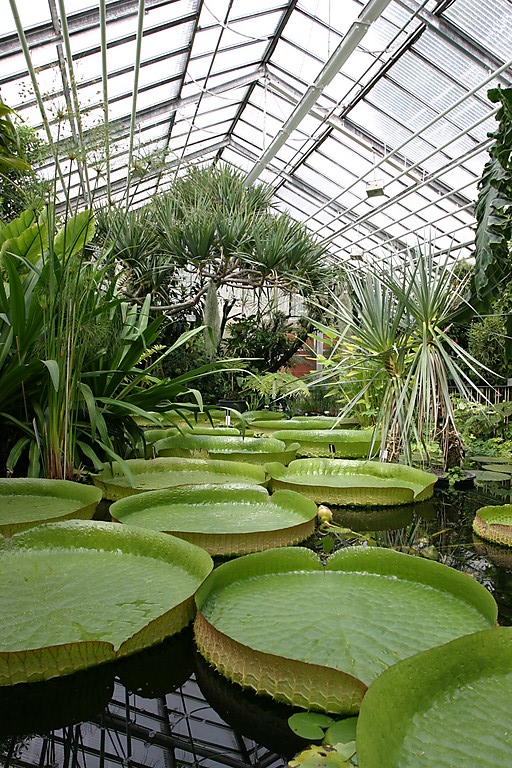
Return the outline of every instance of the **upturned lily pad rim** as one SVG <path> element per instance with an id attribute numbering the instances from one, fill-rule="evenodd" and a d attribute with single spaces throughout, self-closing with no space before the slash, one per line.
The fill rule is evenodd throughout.
<path id="1" fill-rule="evenodd" d="M 65 636 L 66 629 L 59 635 L 59 625 L 55 627 L 56 636 L 53 644 L 39 647 L 23 646 L 22 638 L 18 650 L 0 652 L 0 685 L 13 685 L 18 683 L 49 679 L 120 658 L 157 643 L 181 630 L 194 616 L 193 594 L 195 590 L 213 568 L 211 557 L 203 550 L 183 540 L 161 533 L 104 522 L 72 520 L 35 526 L 0 542 L 0 561 L 3 552 L 9 557 L 48 550 L 57 563 L 59 551 L 72 552 L 78 557 L 90 551 L 102 554 L 111 552 L 118 559 L 125 554 L 140 556 L 168 563 L 174 570 L 178 567 L 190 574 L 197 586 L 179 595 L 170 595 L 169 604 L 160 615 L 150 618 L 146 625 L 134 631 L 129 626 L 125 639 L 117 646 L 101 637 L 71 642 Z M 98 612 L 106 611 L 106 606 L 98 601 Z M 34 600 L 38 600 L 36 583 L 34 590 Z M 49 624 L 50 633 L 55 628 Z M 56 568 L 55 575 L 57 580 L 59 575 Z"/>
<path id="2" fill-rule="evenodd" d="M 306 660 L 278 655 L 270 649 L 254 648 L 216 628 L 202 613 L 211 597 L 217 607 L 225 587 L 249 580 L 256 590 L 258 576 L 293 573 L 303 574 L 326 571 L 345 571 L 359 575 L 376 574 L 423 584 L 443 594 L 447 592 L 476 612 L 489 627 L 496 623 L 498 605 L 484 587 L 466 575 L 439 563 L 386 549 L 356 547 L 343 549 L 331 557 L 324 566 L 314 552 L 306 548 L 295 547 L 252 554 L 224 564 L 214 570 L 197 591 L 195 598 L 198 611 L 195 622 L 196 639 L 200 652 L 225 676 L 247 687 L 304 708 L 349 714 L 357 711 L 367 686 L 350 672 Z"/>
<path id="3" fill-rule="evenodd" d="M 318 556 L 310 549 L 304 547 L 282 548 L 254 554 L 223 564 L 209 575 L 196 592 L 195 599 L 197 607 L 201 609 L 212 592 L 220 589 L 235 580 L 246 579 L 265 574 L 282 573 L 297 571 L 331 571 L 351 571 L 395 576 L 411 581 L 427 584 L 443 591 L 447 591 L 448 581 L 451 593 L 474 607 L 485 616 L 492 625 L 497 622 L 497 605 L 491 594 L 477 582 L 466 574 L 437 562 L 384 548 L 359 546 L 343 548 L 329 557 L 324 566 Z"/>
<path id="4" fill-rule="evenodd" d="M 506 504 L 502 505 L 487 505 L 478 509 L 476 513 L 483 521 L 489 524 L 499 523 L 503 525 L 502 520 L 505 518 L 512 518 L 512 504 Z"/>
<path id="5" fill-rule="evenodd" d="M 288 546 L 304 540 L 314 532 L 316 525 L 317 504 L 293 491 L 279 491 L 270 496 L 264 487 L 246 484 L 198 484 L 132 495 L 113 503 L 110 508 L 110 513 L 114 519 L 124 524 L 146 527 L 140 517 L 147 511 L 150 520 L 152 511 L 161 507 L 169 512 L 168 524 L 156 527 L 148 522 L 149 530 L 159 530 L 184 539 L 204 548 L 212 555 L 237 555 L 282 546 Z M 262 506 L 266 515 L 263 525 L 238 529 L 212 531 L 209 526 L 205 531 L 196 518 L 187 528 L 182 521 L 178 527 L 172 511 L 173 504 L 182 508 L 197 505 L 199 511 L 208 514 L 208 506 L 222 506 L 224 502 L 228 507 L 240 504 L 240 515 L 248 503 Z M 279 517 L 284 509 L 285 522 Z M 137 519 L 131 520 L 135 513 Z"/>
<path id="6" fill-rule="evenodd" d="M 102 496 L 101 490 L 93 486 L 62 479 L 30 478 L 0 478 L 0 534 L 10 536 L 25 529 L 48 522 L 52 522 L 74 518 L 87 519 L 92 517 Z M 69 511 L 52 513 L 45 512 L 39 519 L 7 518 L 7 505 L 2 505 L 1 500 L 7 497 L 12 497 L 26 498 L 27 504 L 31 504 L 38 498 L 56 498 L 69 500 L 70 506 Z"/>
<path id="7" fill-rule="evenodd" d="M 461 637 L 398 662 L 384 671 L 369 687 L 362 704 L 357 725 L 357 753 L 360 768 L 382 768 L 382 756 L 386 754 L 386 768 L 398 768 L 404 764 L 400 756 L 407 727 L 416 712 L 427 712 L 434 699 L 449 701 L 449 692 L 484 677 L 512 673 L 512 627 L 496 627 Z M 489 712 L 491 719 L 485 726 L 485 733 L 478 731 L 478 724 L 483 721 L 472 718 L 470 728 L 458 733 L 452 730 L 446 735 L 442 724 L 438 734 L 430 724 L 427 739 L 436 745 L 438 739 L 448 738 L 452 743 L 463 743 L 467 754 L 471 754 L 471 742 L 477 744 L 487 737 L 488 730 L 495 728 L 495 713 Z M 418 761 L 409 768 L 418 768 L 426 762 L 418 755 Z M 502 768 L 492 763 L 477 763 L 484 768 Z"/>
<path id="8" fill-rule="evenodd" d="M 151 459 L 130 459 L 123 462 L 123 466 L 129 471 L 130 477 L 126 475 L 121 467 L 117 462 L 107 463 L 99 473 L 90 473 L 94 484 L 102 489 L 104 497 L 114 500 L 122 496 L 140 492 L 151 489 L 138 487 L 135 481 L 138 474 L 169 472 L 169 483 L 163 487 L 170 487 L 193 484 L 189 481 L 180 476 L 179 472 L 196 472 L 211 473 L 212 478 L 221 474 L 238 475 L 248 481 L 261 485 L 267 484 L 268 475 L 262 465 L 227 460 L 173 457 L 160 457 Z"/>
<path id="9" fill-rule="evenodd" d="M 234 453 L 239 454 L 274 454 L 292 450 L 292 446 L 287 446 L 284 441 L 273 437 L 259 437 L 236 435 L 195 434 L 189 432 L 185 434 L 169 436 L 155 442 L 154 447 L 157 452 L 161 450 L 171 448 L 196 449 L 203 449 L 209 453 L 224 454 Z M 293 443 L 298 447 L 298 442 Z"/>
<path id="10" fill-rule="evenodd" d="M 296 488 L 316 501 L 343 505 L 381 505 L 390 506 L 426 500 L 432 496 L 437 478 L 434 474 L 407 465 L 387 463 L 370 460 L 323 458 L 322 457 L 296 459 L 286 467 L 277 463 L 269 463 L 264 466 L 271 477 L 271 488 L 287 487 Z M 377 481 L 380 477 L 383 481 L 381 486 Z M 366 476 L 371 482 L 363 482 Z"/>

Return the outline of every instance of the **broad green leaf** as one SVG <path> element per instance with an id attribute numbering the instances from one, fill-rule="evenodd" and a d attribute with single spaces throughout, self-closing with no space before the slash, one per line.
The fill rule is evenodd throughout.
<path id="1" fill-rule="evenodd" d="M 0 641 L 0 684 L 9 685 L 54 677 L 133 653 L 180 630 L 193 616 L 192 595 L 213 566 L 211 558 L 202 550 L 174 537 L 113 524 L 90 521 L 68 521 L 37 526 L 0 542 L 0 604 L 4 619 Z"/>
<path id="2" fill-rule="evenodd" d="M 386 768 L 450 768 L 454 766 L 468 768 L 502 768 L 509 764 L 512 751 L 512 729 L 510 725 L 510 713 L 512 709 L 512 627 L 500 627 L 474 633 L 418 654 L 387 669 L 369 688 L 362 705 L 357 730 L 357 751 L 360 768 L 382 768 L 384 754 Z"/>
<path id="3" fill-rule="evenodd" d="M 224 564 L 215 570 L 201 587 L 196 596 L 198 611 L 195 628 L 198 647 L 207 660 L 232 681 L 303 708 L 350 714 L 357 712 L 367 687 L 389 666 L 402 659 L 460 636 L 491 627 L 496 623 L 497 605 L 485 587 L 463 574 L 439 563 L 385 549 L 352 546 L 339 551 L 329 559 L 325 568 L 310 549 L 282 548 L 245 556 Z"/>
<path id="4" fill-rule="evenodd" d="M 311 741 L 316 740 L 323 739 L 325 729 L 335 724 L 333 718 L 321 713 L 308 712 L 302 713 L 294 713 L 288 720 L 288 724 L 292 731 L 296 734 Z"/>
<path id="5" fill-rule="evenodd" d="M 55 480 L 27 478 L 0 478 L 0 533 L 5 536 L 10 536 L 14 533 L 41 523 L 72 518 L 91 519 L 101 497 L 101 491 L 93 487 L 65 480 Z"/>
<path id="6" fill-rule="evenodd" d="M 343 753 L 338 752 L 337 749 L 330 746 L 311 746 L 298 754 L 288 764 L 290 768 L 350 768 L 351 764 Z"/>
<path id="7" fill-rule="evenodd" d="M 314 532 L 316 520 L 316 504 L 301 495 L 291 491 L 278 491 L 270 497 L 265 488 L 240 483 L 228 485 L 209 484 L 184 486 L 165 490 L 147 492 L 127 497 L 113 503 L 110 508 L 110 513 L 115 520 L 126 524 L 170 533 L 203 547 L 212 555 L 227 555 L 242 554 L 274 547 L 294 544 L 305 539 Z"/>
<path id="8" fill-rule="evenodd" d="M 21 233 L 18 237 L 7 240 L 3 243 L 0 253 L 3 259 L 6 253 L 25 262 L 35 263 L 41 255 L 46 247 L 48 242 L 47 231 L 45 227 L 41 227 L 36 223 Z"/>
<path id="9" fill-rule="evenodd" d="M 344 506 L 349 505 L 398 505 L 422 501 L 431 497 L 436 479 L 436 475 L 405 465 L 370 461 L 318 458 L 293 460 L 286 468 L 281 464 L 267 464 L 266 468 L 270 475 L 272 489 L 285 488 L 299 491 L 318 503 L 331 503 Z"/>
<path id="10" fill-rule="evenodd" d="M 33 225 L 36 220 L 36 214 L 32 209 L 28 209 L 20 213 L 20 216 L 9 222 L 0 228 L 0 244 L 3 250 L 3 244 L 7 241 L 17 238 Z"/>
<path id="11" fill-rule="evenodd" d="M 60 258 L 65 260 L 82 251 L 86 244 L 91 241 L 95 231 L 94 214 L 89 210 L 85 210 L 68 220 L 55 236 L 53 246 L 55 255 Z"/>
<path id="12" fill-rule="evenodd" d="M 356 737 L 356 730 L 358 719 L 355 717 L 350 717 L 338 721 L 327 728 L 325 735 L 324 743 L 332 745 L 339 744 L 347 744 L 355 741 Z"/>

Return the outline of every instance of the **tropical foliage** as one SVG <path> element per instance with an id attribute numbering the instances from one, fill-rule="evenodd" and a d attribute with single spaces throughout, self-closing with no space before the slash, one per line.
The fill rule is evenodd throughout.
<path id="1" fill-rule="evenodd" d="M 450 336 L 450 324 L 463 299 L 464 282 L 455 283 L 449 264 L 438 260 L 429 243 L 409 254 L 399 267 L 348 274 L 348 285 L 353 304 L 352 312 L 340 298 L 332 296 L 331 325 L 316 324 L 331 344 L 330 355 L 322 360 L 325 369 L 322 384 L 330 380 L 341 393 L 345 382 L 357 382 L 357 386 L 350 389 L 350 395 L 341 415 L 348 415 L 370 400 L 376 408 L 376 421 L 382 432 L 381 459 L 395 462 L 403 452 L 407 463 L 411 463 L 412 447 L 417 443 L 427 456 L 429 443 L 438 442 L 444 457 L 445 468 L 460 466 L 463 458 L 463 445 L 457 428 L 450 391 L 453 385 L 466 400 L 474 400 L 475 386 L 472 379 L 481 379 L 488 371 Z"/>
<path id="2" fill-rule="evenodd" d="M 320 285 L 329 274 L 324 261 L 325 248 L 316 243 L 306 228 L 285 214 L 274 215 L 270 210 L 271 190 L 259 185 L 247 188 L 243 175 L 227 166 L 206 168 L 192 167 L 168 192 L 157 197 L 145 208 L 125 214 L 119 211 L 103 212 L 100 219 L 100 229 L 103 239 L 126 268 L 128 287 L 134 297 L 151 292 L 153 305 L 165 311 L 168 317 L 177 317 L 200 306 L 211 282 L 217 288 L 227 286 L 254 290 L 270 284 L 285 290 L 309 292 Z"/>
<path id="3" fill-rule="evenodd" d="M 33 476 L 72 478 L 82 465 L 100 467 L 105 459 L 118 459 L 144 454 L 143 434 L 135 419 L 140 416 L 155 420 L 147 411 L 166 411 L 180 405 L 197 410 L 202 407 L 201 394 L 190 386 L 194 379 L 211 371 L 212 365 L 193 370 L 172 379 L 155 377 L 154 371 L 160 368 L 164 357 L 201 330 L 197 329 L 184 333 L 166 352 L 157 344 L 162 318 L 150 318 L 150 296 L 139 305 L 124 300 L 118 286 L 119 276 L 111 256 L 104 256 L 89 247 L 95 227 L 92 211 L 86 211 L 71 217 L 59 229 L 52 208 L 47 208 L 43 214 L 27 211 L 0 232 L 1 247 L 0 256 L 4 280 L 0 285 L 0 418 L 6 438 L 3 444 L 3 461 L 8 471 L 14 471 L 23 455 L 22 470 Z"/>

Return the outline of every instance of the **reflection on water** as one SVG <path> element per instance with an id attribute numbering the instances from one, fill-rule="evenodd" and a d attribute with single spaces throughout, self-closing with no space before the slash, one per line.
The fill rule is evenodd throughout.
<path id="1" fill-rule="evenodd" d="M 169 768 L 176 766 L 215 766 L 283 768 L 290 756 L 302 748 L 304 742 L 289 731 L 287 720 L 293 709 L 241 689 L 214 672 L 195 652 L 190 627 L 159 646 L 119 662 L 49 682 L 0 689 L 0 755 L 5 766 L 77 766 L 93 768 L 100 766 L 151 766 Z M 468 492 L 436 491 L 435 499 L 420 505 L 383 510 L 335 510 L 335 523 L 356 533 L 339 539 L 336 546 L 346 546 L 367 539 L 372 543 L 430 557 L 469 574 L 490 589 L 499 605 L 499 623 L 512 626 L 512 550 L 478 539 L 472 532 L 472 520 L 478 507 L 510 502 L 510 488 L 500 488 L 507 496 L 476 489 Z M 307 543 L 319 550 L 318 539 Z"/>

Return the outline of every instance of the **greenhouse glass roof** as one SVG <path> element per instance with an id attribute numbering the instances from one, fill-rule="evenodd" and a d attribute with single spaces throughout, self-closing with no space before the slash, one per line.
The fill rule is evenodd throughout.
<path id="1" fill-rule="evenodd" d="M 0 45 L 1 99 L 53 141 L 56 153 L 43 172 L 68 187 L 79 204 L 124 200 L 137 207 L 168 187 L 192 164 L 227 163 L 247 175 L 247 180 L 273 186 L 275 207 L 306 223 L 338 261 L 383 260 L 428 237 L 438 249 L 457 258 L 471 256 L 474 233 L 473 209 L 478 183 L 491 141 L 488 135 L 495 127 L 495 106 L 486 98 L 489 88 L 512 85 L 512 3 L 508 0 L 197 0 L 4 0 Z"/>

